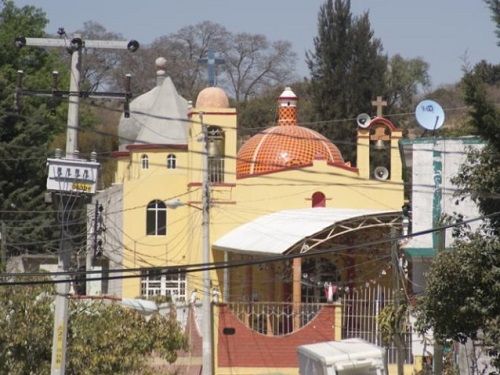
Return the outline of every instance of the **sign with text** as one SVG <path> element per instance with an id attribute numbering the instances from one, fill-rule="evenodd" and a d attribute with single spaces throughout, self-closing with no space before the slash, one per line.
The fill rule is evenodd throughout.
<path id="1" fill-rule="evenodd" d="M 96 192 L 96 188 L 99 165 L 99 163 L 82 159 L 64 159 L 55 158 L 51 159 L 47 159 L 48 171 L 47 186 L 47 190 L 51 191 L 70 192 L 93 194 Z"/>

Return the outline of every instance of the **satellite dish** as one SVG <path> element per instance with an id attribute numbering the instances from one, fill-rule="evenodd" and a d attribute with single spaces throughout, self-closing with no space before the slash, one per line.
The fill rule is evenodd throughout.
<path id="1" fill-rule="evenodd" d="M 389 171 L 386 167 L 380 166 L 379 166 L 374 169 L 373 174 L 374 178 L 381 181 L 386 180 L 388 179 L 389 175 Z"/>
<path id="2" fill-rule="evenodd" d="M 357 125 L 362 128 L 368 128 L 370 124 L 371 120 L 371 118 L 368 114 L 364 113 L 362 113 L 358 115 L 356 119 Z"/>
<path id="3" fill-rule="evenodd" d="M 442 107 L 436 102 L 432 100 L 422 100 L 417 106 L 415 112 L 417 122 L 425 129 L 430 130 L 436 130 L 443 126 L 445 118 L 445 114 Z"/>

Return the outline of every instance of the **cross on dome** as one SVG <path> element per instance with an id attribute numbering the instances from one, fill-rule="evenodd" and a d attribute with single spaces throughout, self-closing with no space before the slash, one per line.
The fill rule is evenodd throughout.
<path id="1" fill-rule="evenodd" d="M 377 96 L 376 100 L 371 102 L 372 106 L 376 107 L 377 109 L 377 117 L 379 117 L 383 116 L 383 108 L 387 106 L 387 101 L 383 100 L 382 96 Z"/>
<path id="2" fill-rule="evenodd" d="M 216 73 L 217 65 L 221 65 L 225 63 L 224 59 L 217 57 L 215 51 L 211 49 L 208 49 L 207 56 L 198 60 L 198 62 L 207 65 L 208 79 L 208 84 L 212 87 L 216 86 L 217 81 L 216 77 L 217 71 Z"/>

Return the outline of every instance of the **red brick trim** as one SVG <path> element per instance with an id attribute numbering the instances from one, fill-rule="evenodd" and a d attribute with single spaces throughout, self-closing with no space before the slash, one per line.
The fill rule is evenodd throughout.
<path id="1" fill-rule="evenodd" d="M 112 153 L 112 157 L 115 158 L 122 158 L 127 157 L 131 154 L 130 153 L 129 151 L 113 151 Z"/>
<path id="2" fill-rule="evenodd" d="M 395 126 L 391 121 L 384 117 L 375 117 L 370 123 L 368 128 L 371 128 L 378 124 L 382 124 L 388 127 L 392 131 L 400 131 L 400 129 Z"/>
<path id="3" fill-rule="evenodd" d="M 314 319 L 300 329 L 290 334 L 282 336 L 267 336 L 246 327 L 234 314 L 227 305 L 221 304 L 219 308 L 218 343 L 218 367 L 254 367 L 277 368 L 289 368 L 298 367 L 298 362 L 296 350 L 297 346 L 319 342 L 334 340 L 335 305 L 324 305 Z M 224 334 L 224 328 L 234 328 L 234 334 Z"/>

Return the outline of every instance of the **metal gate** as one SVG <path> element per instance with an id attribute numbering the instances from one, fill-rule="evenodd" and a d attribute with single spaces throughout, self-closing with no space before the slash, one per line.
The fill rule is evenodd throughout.
<path id="1" fill-rule="evenodd" d="M 342 298 L 342 338 L 360 338 L 379 346 L 383 346 L 381 337 L 381 333 L 377 321 L 377 317 L 382 309 L 393 302 L 393 290 L 389 288 L 379 285 L 371 285 L 367 287 L 358 288 L 347 293 Z M 411 328 L 408 324 L 407 332 L 403 332 L 403 337 L 405 353 L 404 363 L 408 364 L 413 363 L 412 346 L 412 335 Z M 396 349 L 393 344 L 389 347 L 388 354 L 388 363 L 396 363 Z"/>

